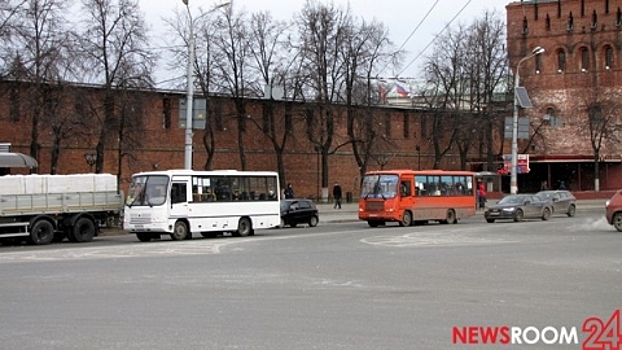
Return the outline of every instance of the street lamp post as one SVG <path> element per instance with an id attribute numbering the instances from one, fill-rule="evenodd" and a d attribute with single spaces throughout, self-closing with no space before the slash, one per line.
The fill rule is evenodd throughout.
<path id="1" fill-rule="evenodd" d="M 189 35 L 188 42 L 188 54 L 187 77 L 187 91 L 186 116 L 185 139 L 184 162 L 184 168 L 189 170 L 192 169 L 193 153 L 193 133 L 192 129 L 193 125 L 193 99 L 194 91 L 193 68 L 195 52 L 194 25 L 192 15 L 189 6 L 189 0 L 182 0 L 187 10 L 189 22 L 189 26 L 188 31 Z M 204 14 L 210 13 L 225 6 L 229 6 L 230 2 L 226 2 L 215 7 Z"/>
<path id="2" fill-rule="evenodd" d="M 194 33 L 193 28 L 194 26 L 191 13 L 189 6 L 189 0 L 182 0 L 186 7 L 188 13 L 189 23 L 188 54 L 187 77 L 187 92 L 186 115 L 185 140 L 184 161 L 184 168 L 189 170 L 192 169 L 193 151 L 193 134 L 192 130 L 193 104 L 194 84 L 192 76 L 193 75 L 194 53 Z"/>
<path id="3" fill-rule="evenodd" d="M 511 194 L 518 194 L 517 175 L 518 142 L 518 118 L 519 104 L 518 100 L 517 89 L 519 86 L 520 78 L 519 71 L 521 63 L 531 58 L 543 53 L 546 50 L 538 45 L 529 55 L 524 57 L 517 63 L 514 85 L 513 119 L 512 132 L 512 142 L 511 149 L 512 153 L 511 158 L 511 171 L 510 190 Z"/>

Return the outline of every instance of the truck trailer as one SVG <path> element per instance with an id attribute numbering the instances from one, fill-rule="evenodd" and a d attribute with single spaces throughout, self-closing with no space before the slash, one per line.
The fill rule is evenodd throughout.
<path id="1" fill-rule="evenodd" d="M 0 240 L 5 239 L 13 240 L 24 238 L 37 245 L 48 244 L 54 241 L 61 241 L 66 238 L 73 242 L 89 242 L 99 234 L 100 227 L 120 222 L 119 218 L 123 208 L 123 194 L 119 191 L 116 176 L 109 174 L 36 175 L 9 175 L 0 177 Z"/>

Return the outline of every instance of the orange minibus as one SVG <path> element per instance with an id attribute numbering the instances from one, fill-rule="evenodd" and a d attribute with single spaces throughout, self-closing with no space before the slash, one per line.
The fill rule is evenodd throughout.
<path id="1" fill-rule="evenodd" d="M 459 220 L 475 215 L 476 209 L 475 173 L 466 171 L 422 170 L 382 170 L 367 172 L 363 178 L 359 200 L 359 219 L 368 222 L 369 226 L 376 227 L 387 222 L 398 222 L 402 227 L 432 221 L 453 224 Z"/>

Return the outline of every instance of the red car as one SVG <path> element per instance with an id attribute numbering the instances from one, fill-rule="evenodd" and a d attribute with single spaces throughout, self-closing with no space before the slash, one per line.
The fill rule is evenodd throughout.
<path id="1" fill-rule="evenodd" d="M 606 208 L 606 218 L 609 224 L 614 226 L 618 231 L 622 232 L 622 190 L 619 190 L 611 199 L 607 201 L 605 206 Z"/>

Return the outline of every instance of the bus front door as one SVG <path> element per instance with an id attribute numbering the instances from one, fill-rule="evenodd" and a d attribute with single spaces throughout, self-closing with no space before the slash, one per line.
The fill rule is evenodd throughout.
<path id="1" fill-rule="evenodd" d="M 187 182 L 177 182 L 173 181 L 171 188 L 171 203 L 170 218 L 188 218 L 189 214 L 188 197 L 188 187 Z"/>
<path id="2" fill-rule="evenodd" d="M 415 203 L 414 190 L 413 192 L 412 182 L 408 179 L 400 179 L 400 191 L 399 208 L 400 212 L 403 210 L 411 209 L 412 214 L 414 220 L 416 214 L 413 208 Z"/>

